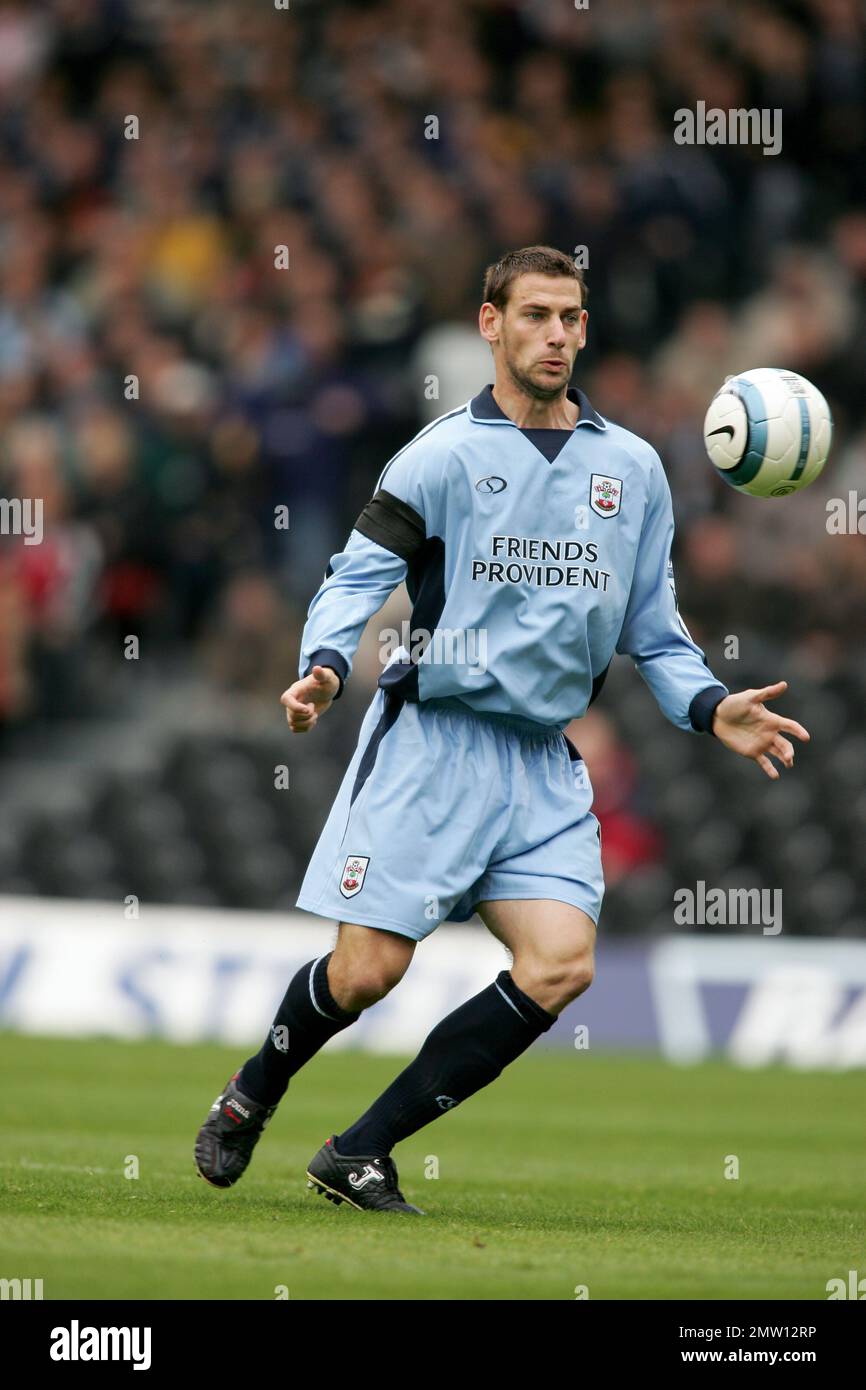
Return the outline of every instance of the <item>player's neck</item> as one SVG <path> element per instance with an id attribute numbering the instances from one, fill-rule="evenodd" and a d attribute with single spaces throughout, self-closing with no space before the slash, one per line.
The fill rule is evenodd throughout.
<path id="1" fill-rule="evenodd" d="M 566 387 L 559 396 L 552 400 L 540 400 L 525 393 L 515 383 L 497 378 L 492 394 L 503 413 L 521 429 L 538 428 L 572 430 L 576 424 L 580 414 L 579 406 L 567 398 Z"/>

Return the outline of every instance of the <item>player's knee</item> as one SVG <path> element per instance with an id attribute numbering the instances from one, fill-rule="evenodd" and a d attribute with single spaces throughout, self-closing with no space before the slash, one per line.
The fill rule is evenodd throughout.
<path id="1" fill-rule="evenodd" d="M 406 964 L 398 961 L 358 960 L 349 959 L 338 962 L 333 972 L 334 978 L 331 984 L 331 992 L 343 1008 L 353 1011 L 363 1010 L 375 1004 L 389 993 L 405 974 Z"/>
<path id="2" fill-rule="evenodd" d="M 353 1008 L 360 1009 L 369 1007 L 386 996 L 402 977 L 402 973 L 382 967 L 365 966 L 352 971 L 346 984 L 346 988 L 354 998 Z"/>
<path id="3" fill-rule="evenodd" d="M 561 1008 L 587 990 L 594 979 L 594 963 L 592 953 L 586 952 L 575 956 L 562 959 L 544 960 L 537 962 L 532 972 L 536 989 L 548 1000 L 555 999 Z M 536 997 L 531 987 L 527 992 Z"/>
<path id="4" fill-rule="evenodd" d="M 394 935 L 354 925 L 341 924 L 338 940 L 328 967 L 328 978 L 333 997 L 345 1009 L 356 1011 L 368 1008 L 387 995 L 402 978 L 411 963 L 416 943 Z"/>
<path id="5" fill-rule="evenodd" d="M 593 982 L 594 976 L 594 959 L 591 953 L 580 956 L 573 961 L 569 963 L 568 980 L 569 998 L 574 999 L 587 990 Z"/>

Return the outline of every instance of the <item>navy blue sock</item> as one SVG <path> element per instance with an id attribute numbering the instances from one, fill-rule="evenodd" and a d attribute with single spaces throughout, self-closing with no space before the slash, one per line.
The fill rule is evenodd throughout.
<path id="1" fill-rule="evenodd" d="M 239 1089 L 254 1100 L 267 1105 L 275 1104 L 283 1097 L 291 1078 L 330 1038 L 356 1021 L 360 1014 L 342 1010 L 333 999 L 327 982 L 327 966 L 333 951 L 303 966 L 292 980 L 261 1050 L 244 1064 L 237 1082 Z"/>
<path id="2" fill-rule="evenodd" d="M 431 1031 L 418 1055 L 359 1120 L 335 1138 L 334 1147 L 339 1154 L 386 1157 L 393 1146 L 490 1083 L 557 1020 L 517 987 L 509 971 L 503 970 L 494 983 L 450 1014 Z"/>

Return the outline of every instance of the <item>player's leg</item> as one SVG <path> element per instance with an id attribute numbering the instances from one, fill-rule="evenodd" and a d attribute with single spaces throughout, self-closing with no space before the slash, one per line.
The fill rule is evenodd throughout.
<path id="1" fill-rule="evenodd" d="M 396 1144 L 490 1083 L 554 1023 L 560 1011 L 591 983 L 595 926 L 590 917 L 577 907 L 558 901 L 483 902 L 478 909 L 486 925 L 516 955 L 513 969 L 502 971 L 492 984 L 447 1016 L 431 1032 L 417 1056 L 359 1120 L 335 1138 L 334 1147 L 339 1154 L 385 1157 Z"/>
<path id="2" fill-rule="evenodd" d="M 331 1037 L 353 1023 L 363 1009 L 380 998 L 406 971 L 414 946 L 413 933 L 399 933 L 400 921 L 380 921 L 381 911 L 371 919 L 360 913 L 363 925 L 341 923 L 335 949 L 304 965 L 293 978 L 261 1049 L 235 1072 L 214 1102 L 195 1143 L 196 1166 L 202 1177 L 217 1186 L 230 1187 L 244 1172 L 254 1148 L 294 1074 Z M 359 795 L 369 784 L 381 746 L 400 712 L 400 703 L 377 691 L 364 719 L 357 746 L 308 867 L 298 905 L 339 922 L 351 898 L 365 904 L 370 895 L 366 872 L 372 850 L 365 845 L 366 862 L 351 887 L 347 869 L 356 856 L 346 856 L 343 839 L 355 833 L 358 810 L 367 798 Z M 374 824 L 384 835 L 394 834 L 380 810 Z"/>
<path id="3" fill-rule="evenodd" d="M 417 942 L 398 933 L 344 922 L 340 924 L 337 944 L 332 953 L 328 969 L 328 981 L 331 994 L 338 1006 L 349 1011 L 362 1011 L 381 999 L 403 978 L 412 960 Z"/>
<path id="4" fill-rule="evenodd" d="M 561 1010 L 588 987 L 592 979 L 595 924 L 588 914 L 571 904 L 552 900 L 482 902 L 477 909 L 486 925 L 510 950 L 515 960 L 511 970 L 503 970 L 492 984 L 443 1019 L 430 1033 L 417 1056 L 362 1116 L 346 1131 L 329 1139 L 310 1164 L 308 1176 L 335 1201 L 345 1200 L 353 1205 L 416 1213 L 418 1209 L 406 1203 L 396 1184 L 396 1170 L 389 1153 L 394 1146 L 491 1083 L 544 1032 L 552 1026 Z"/>
<path id="5" fill-rule="evenodd" d="M 551 900 L 494 900 L 479 904 L 478 913 L 488 930 L 507 947 L 513 958 L 510 974 L 517 987 L 540 1006 L 555 1015 L 587 989 L 593 980 L 596 924 L 586 912 L 568 903 Z"/>
<path id="6" fill-rule="evenodd" d="M 330 1141 L 313 1162 L 330 1167 L 334 1187 L 348 1197 L 353 1178 L 346 1165 L 355 1160 L 355 1180 L 390 1167 L 390 1148 L 491 1082 L 553 1024 L 560 1011 L 587 988 L 592 978 L 595 932 L 604 890 L 597 819 L 591 814 L 592 788 L 580 755 L 559 735 L 518 737 L 503 730 L 482 729 L 476 737 L 496 739 L 487 762 L 492 785 L 500 767 L 507 775 L 506 793 L 518 776 L 533 790 L 531 797 L 510 798 L 510 811 L 488 858 L 488 866 L 450 916 L 463 921 L 475 905 L 492 932 L 513 952 L 513 970 L 503 970 L 493 983 L 440 1022 L 428 1037 L 417 1057 L 357 1122 Z"/>
<path id="7" fill-rule="evenodd" d="M 304 965 L 292 979 L 262 1047 L 232 1076 L 213 1106 L 198 1135 L 194 1149 L 199 1174 L 216 1187 L 232 1186 L 246 1170 L 255 1146 L 295 1074 L 332 1037 L 355 1022 L 362 1011 L 383 998 L 406 973 L 417 943 L 397 933 L 341 922 L 334 950 Z"/>
<path id="8" fill-rule="evenodd" d="M 344 922 L 339 925 L 337 943 L 332 951 L 303 966 L 292 980 L 260 1051 L 246 1061 L 239 1073 L 239 1088 L 256 1101 L 272 1107 L 281 1099 L 292 1077 L 330 1038 L 357 1020 L 361 1012 L 383 998 L 402 978 L 410 964 L 416 943 L 408 938 L 389 931 Z"/>
<path id="9" fill-rule="evenodd" d="M 406 703 L 383 736 L 373 768 L 334 830 L 334 842 L 299 904 L 317 911 L 336 902 L 335 894 L 351 892 L 369 923 L 396 926 L 415 939 L 424 939 L 466 897 L 485 870 L 509 812 L 511 788 L 501 760 L 497 734 L 490 724 L 435 703 Z M 388 1141 L 357 1145 L 350 1140 L 345 1152 L 337 1152 L 333 1134 L 309 1163 L 308 1177 L 321 1192 L 367 1210 L 417 1211 L 402 1199 Z M 466 1042 L 449 1043 L 447 1036 L 428 1045 L 456 1055 L 470 1055 L 477 1024 L 464 1023 Z M 435 1086 L 433 1103 L 439 1115 L 455 1103 L 454 1092 L 441 1084 Z M 367 767 L 359 767 L 358 782 Z"/>

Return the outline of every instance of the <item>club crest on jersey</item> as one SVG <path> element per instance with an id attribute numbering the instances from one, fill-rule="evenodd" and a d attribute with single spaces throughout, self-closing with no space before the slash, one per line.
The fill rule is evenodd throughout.
<path id="1" fill-rule="evenodd" d="M 620 512 L 623 486 L 621 479 L 594 473 L 591 475 L 590 490 L 590 505 L 593 511 L 602 516 L 614 516 Z"/>
<path id="2" fill-rule="evenodd" d="M 351 855 L 347 858 L 341 878 L 340 890 L 342 895 L 347 898 L 351 898 L 359 892 L 363 886 L 365 875 L 370 861 L 369 857 Z"/>

